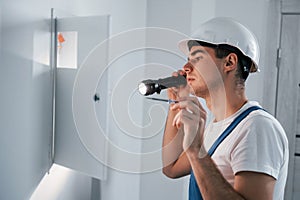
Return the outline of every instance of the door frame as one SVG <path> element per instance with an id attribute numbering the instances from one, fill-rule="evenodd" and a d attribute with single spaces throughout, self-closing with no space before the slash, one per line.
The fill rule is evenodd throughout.
<path id="1" fill-rule="evenodd" d="M 278 111 L 278 94 L 279 82 L 280 74 L 279 74 L 281 62 L 281 51 L 282 53 L 281 44 L 282 40 L 283 18 L 286 15 L 300 15 L 300 0 L 277 0 L 275 1 L 270 1 L 269 13 L 267 20 L 268 22 L 266 35 L 271 37 L 266 37 L 266 54 L 264 70 L 267 72 L 264 78 L 263 106 L 272 114 L 277 118 L 280 117 Z M 294 175 L 294 151 L 290 152 L 289 165 L 289 169 L 287 181 L 285 191 L 285 199 L 293 199 Z M 295 150 L 295 142 L 290 142 L 290 151 Z"/>

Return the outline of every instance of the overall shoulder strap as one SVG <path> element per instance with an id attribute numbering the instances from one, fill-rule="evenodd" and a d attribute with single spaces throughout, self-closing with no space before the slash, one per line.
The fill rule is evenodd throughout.
<path id="1" fill-rule="evenodd" d="M 217 148 L 221 143 L 243 119 L 251 112 L 255 110 L 256 110 L 260 109 L 265 110 L 260 107 L 256 106 L 251 106 L 253 107 L 250 107 L 244 111 L 237 117 L 233 120 L 233 121 L 225 130 L 217 139 L 207 153 L 211 156 L 212 156 L 215 151 Z M 191 172 L 189 188 L 189 200 L 201 200 L 203 199 L 199 189 L 195 178 L 192 170 Z"/>
<path id="2" fill-rule="evenodd" d="M 238 116 L 233 120 L 233 121 L 224 131 L 217 139 L 213 144 L 209 150 L 208 153 L 211 157 L 217 148 L 222 142 L 232 131 L 249 113 L 255 110 L 262 109 L 261 107 L 257 106 L 253 106 L 251 107 L 250 107 L 244 111 Z"/>

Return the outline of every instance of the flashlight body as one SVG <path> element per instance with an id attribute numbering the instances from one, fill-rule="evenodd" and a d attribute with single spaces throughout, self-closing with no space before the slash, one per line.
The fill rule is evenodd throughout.
<path id="1" fill-rule="evenodd" d="M 160 94 L 161 90 L 168 88 L 173 87 L 185 86 L 187 84 L 185 76 L 179 75 L 178 76 L 174 76 L 165 78 L 163 78 L 156 80 L 152 80 L 150 79 L 142 81 L 139 85 L 139 90 L 141 94 L 147 96 L 155 93 Z"/>

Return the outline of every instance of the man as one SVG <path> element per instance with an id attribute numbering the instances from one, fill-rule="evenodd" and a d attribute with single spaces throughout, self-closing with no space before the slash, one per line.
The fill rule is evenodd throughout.
<path id="1" fill-rule="evenodd" d="M 260 107 L 258 103 L 247 99 L 245 92 L 245 82 L 250 72 L 256 72 L 258 68 L 259 50 L 257 41 L 251 32 L 238 22 L 228 18 L 215 18 L 203 24 L 192 38 L 179 42 L 179 48 L 188 55 L 188 63 L 179 71 L 173 75 L 186 75 L 187 86 L 182 88 L 173 88 L 168 90 L 169 99 L 177 99 L 179 103 L 171 104 L 166 123 L 163 144 L 163 159 L 164 165 L 163 172 L 167 177 L 176 178 L 191 174 L 189 189 L 189 199 L 196 199 L 223 199 L 253 199 L 258 200 L 283 199 L 288 166 L 288 142 L 284 131 L 278 121 L 272 116 L 262 109 L 254 110 L 238 123 L 224 140 L 222 140 L 213 153 L 207 154 L 214 142 L 222 133 L 242 112 L 253 106 Z M 214 116 L 212 122 L 206 127 L 206 112 L 195 96 L 204 98 L 207 106 Z"/>

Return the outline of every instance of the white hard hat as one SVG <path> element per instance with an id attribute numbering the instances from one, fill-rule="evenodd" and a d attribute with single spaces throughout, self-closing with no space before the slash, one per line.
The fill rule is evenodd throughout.
<path id="1" fill-rule="evenodd" d="M 250 69 L 250 72 L 254 72 L 258 71 L 259 55 L 260 54 L 258 42 L 256 38 L 253 33 L 244 26 L 238 22 L 230 18 L 224 17 L 218 17 L 210 20 L 202 24 L 191 37 L 180 41 L 178 45 L 180 50 L 186 55 L 190 54 L 189 53 L 188 44 L 187 46 L 188 41 L 193 40 L 217 45 L 224 44 L 235 47 L 241 51 L 244 55 L 248 57 L 252 60 L 253 64 Z"/>

